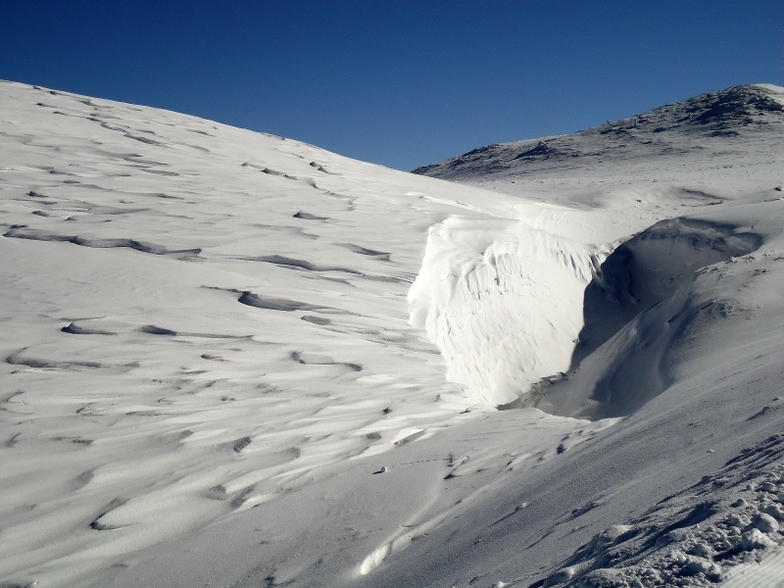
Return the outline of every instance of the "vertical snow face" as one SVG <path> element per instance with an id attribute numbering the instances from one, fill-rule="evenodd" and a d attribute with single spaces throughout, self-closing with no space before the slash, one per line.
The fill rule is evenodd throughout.
<path id="1" fill-rule="evenodd" d="M 431 227 L 421 270 L 408 295 L 411 326 L 426 329 L 430 339 L 438 346 L 447 364 L 447 379 L 465 386 L 474 402 L 494 406 L 512 402 L 526 392 L 530 384 L 543 377 L 568 369 L 577 338 L 583 326 L 583 295 L 599 259 L 582 245 L 531 227 L 517 220 L 452 217 Z"/>

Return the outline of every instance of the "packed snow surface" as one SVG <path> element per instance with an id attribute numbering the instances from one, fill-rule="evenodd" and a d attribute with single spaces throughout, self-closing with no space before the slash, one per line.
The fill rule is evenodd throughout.
<path id="1" fill-rule="evenodd" d="M 768 85 L 745 86 L 699 97 L 575 135 L 493 146 L 418 171 L 458 182 L 454 183 L 353 161 L 306 144 L 166 112 L 2 81 L 0 88 L 0 314 L 0 379 L 0 587 L 131 586 L 707 586 L 723 581 L 734 588 L 780 584 L 784 519 L 784 440 L 782 428 L 784 353 L 784 89 Z"/>

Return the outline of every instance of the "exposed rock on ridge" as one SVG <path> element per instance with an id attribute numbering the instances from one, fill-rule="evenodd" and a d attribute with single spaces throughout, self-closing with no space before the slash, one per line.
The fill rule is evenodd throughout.
<path id="1" fill-rule="evenodd" d="M 650 156 L 675 155 L 702 149 L 738 135 L 738 128 L 745 127 L 749 130 L 781 133 L 784 126 L 784 89 L 768 84 L 735 86 L 721 91 L 708 93 L 655 109 L 646 113 L 571 134 L 496 144 L 478 148 L 459 156 L 415 169 L 412 173 L 459 181 L 469 181 L 480 176 L 485 180 L 498 176 L 524 175 L 557 167 L 561 170 L 593 163 L 622 158 L 626 160 Z"/>

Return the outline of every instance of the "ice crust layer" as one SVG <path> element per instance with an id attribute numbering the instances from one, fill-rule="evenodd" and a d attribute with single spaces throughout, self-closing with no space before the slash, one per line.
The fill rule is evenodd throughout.
<path id="1" fill-rule="evenodd" d="M 412 325 L 426 330 L 431 341 L 436 343 L 447 363 L 447 378 L 465 386 L 473 402 L 494 406 L 514 401 L 527 392 L 530 385 L 543 377 L 568 370 L 578 336 L 583 327 L 583 296 L 600 259 L 583 245 L 534 228 L 522 221 L 499 219 L 479 220 L 454 216 L 430 228 L 422 267 L 408 295 Z"/>

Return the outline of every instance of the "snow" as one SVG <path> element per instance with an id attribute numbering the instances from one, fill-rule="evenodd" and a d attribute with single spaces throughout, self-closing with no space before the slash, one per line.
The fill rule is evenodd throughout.
<path id="1" fill-rule="evenodd" d="M 590 282 L 596 256 L 579 244 L 531 227 L 523 222 L 503 219 L 477 220 L 454 216 L 430 229 L 422 267 L 409 293 L 412 326 L 426 329 L 430 339 L 436 342 L 447 363 L 447 379 L 465 385 L 475 403 L 500 406 L 513 401 L 533 383 L 546 376 L 568 370 L 574 346 L 583 324 L 582 309 L 583 292 Z"/>
<path id="2" fill-rule="evenodd" d="M 568 586 L 777 585 L 781 580 L 784 444 L 781 428 L 784 322 L 783 89 L 769 85 L 748 86 L 704 96 L 574 135 L 496 146 L 426 169 L 460 184 L 353 161 L 306 144 L 172 113 L 2 81 L 0 88 L 0 311 L 1 315 L 0 582 L 5 586 Z"/>

